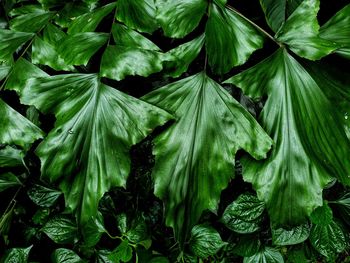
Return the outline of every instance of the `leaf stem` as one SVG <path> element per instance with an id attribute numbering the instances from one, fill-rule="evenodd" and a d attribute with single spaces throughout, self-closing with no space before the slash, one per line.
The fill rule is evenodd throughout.
<path id="1" fill-rule="evenodd" d="M 226 7 L 231 10 L 231 11 L 235 13 L 247 22 L 249 23 L 266 36 L 279 46 L 282 47 L 284 46 L 279 42 L 270 34 L 265 30 L 248 18 L 241 13 L 233 7 L 227 4 Z"/>
<path id="2" fill-rule="evenodd" d="M 23 188 L 23 185 L 19 187 L 9 203 L 4 212 L 2 216 L 1 215 L 0 223 L 3 219 L 3 218 L 10 209 L 14 209 L 13 208 L 16 204 L 16 200 L 14 200 L 18 197 L 17 196 L 22 188 Z"/>

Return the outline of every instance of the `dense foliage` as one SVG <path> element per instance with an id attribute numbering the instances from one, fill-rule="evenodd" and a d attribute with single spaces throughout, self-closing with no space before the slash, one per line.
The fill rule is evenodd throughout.
<path id="1" fill-rule="evenodd" d="M 350 209 L 350 130 L 349 117 L 350 103 L 350 5 L 347 1 L 293 0 L 228 1 L 223 0 L 88 0 L 5 0 L 0 3 L 0 175 L 0 262 L 47 262 L 60 263 L 95 262 L 99 263 L 122 262 L 164 263 L 169 262 L 234 262 L 257 263 L 348 262 Z"/>

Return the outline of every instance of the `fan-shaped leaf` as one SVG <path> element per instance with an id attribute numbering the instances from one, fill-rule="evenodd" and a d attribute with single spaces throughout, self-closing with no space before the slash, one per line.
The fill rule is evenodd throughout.
<path id="1" fill-rule="evenodd" d="M 263 37 L 246 21 L 233 11 L 213 3 L 210 5 L 209 18 L 207 22 L 205 31 L 206 35 L 206 47 L 209 64 L 214 72 L 220 74 L 226 73 L 232 69 L 232 67 L 240 65 L 246 62 L 250 55 L 256 50 L 263 46 Z"/>
<path id="2" fill-rule="evenodd" d="M 13 148 L 9 146 L 4 147 L 6 148 L 0 149 L 0 167 L 14 167 L 23 165 L 23 153 L 21 150 Z"/>
<path id="3" fill-rule="evenodd" d="M 0 174 L 0 192 L 1 192 L 7 189 L 15 186 L 19 186 L 23 184 L 19 181 L 19 180 L 14 174 L 10 173 Z"/>
<path id="4" fill-rule="evenodd" d="M 208 77 L 203 72 L 165 86 L 145 96 L 145 100 L 175 114 L 178 120 L 175 124 L 156 138 L 154 153 L 156 157 L 156 162 L 153 172 L 155 180 L 155 194 L 165 202 L 166 223 L 174 228 L 176 237 L 182 243 L 191 229 L 197 222 L 203 210 L 208 209 L 215 211 L 222 191 L 233 176 L 234 156 L 237 150 L 242 148 L 257 158 L 264 158 L 271 145 L 271 141 L 249 113 L 214 81 Z"/>
<path id="5" fill-rule="evenodd" d="M 47 180 L 54 181 L 65 175 L 61 184 L 61 188 L 64 192 L 67 206 L 76 212 L 80 225 L 82 226 L 96 216 L 98 203 L 103 194 L 114 186 L 125 186 L 130 169 L 129 148 L 146 137 L 156 126 L 161 125 L 171 118 L 169 114 L 155 107 L 129 96 L 101 83 L 95 74 L 70 74 L 29 80 L 23 92 L 22 101 L 26 104 L 32 104 L 45 113 L 55 113 L 57 121 L 54 128 L 39 146 L 36 151 L 41 160 L 42 166 L 42 177 Z"/>
<path id="6" fill-rule="evenodd" d="M 15 51 L 22 45 L 29 40 L 35 35 L 31 33 L 21 32 L 16 32 L 9 30 L 4 29 L 0 29 L 0 59 L 1 61 L 8 60 Z"/>
<path id="7" fill-rule="evenodd" d="M 318 206 L 322 205 L 322 188 L 331 180 L 330 175 L 335 176 L 347 186 L 350 182 L 350 161 L 348 157 L 350 145 L 339 117 L 321 89 L 304 68 L 284 49 L 280 49 L 269 58 L 250 69 L 232 78 L 226 82 L 235 84 L 240 87 L 249 95 L 255 99 L 267 94 L 268 98 L 260 117 L 263 126 L 275 141 L 276 146 L 267 160 L 257 162 L 248 158 L 243 159 L 243 171 L 245 180 L 252 183 L 258 194 L 258 197 L 266 203 L 273 224 L 302 224 L 308 215 Z"/>

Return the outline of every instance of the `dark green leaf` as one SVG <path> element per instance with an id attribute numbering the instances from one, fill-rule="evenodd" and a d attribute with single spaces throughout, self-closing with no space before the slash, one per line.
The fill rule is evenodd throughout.
<path id="1" fill-rule="evenodd" d="M 109 37 L 108 33 L 87 32 L 83 33 L 79 33 L 67 36 L 64 40 L 62 44 L 59 46 L 58 51 L 59 54 L 68 65 L 87 65 L 90 59 L 107 41 Z"/>
<path id="2" fill-rule="evenodd" d="M 131 228 L 125 233 L 125 235 L 128 239 L 131 242 L 136 244 L 146 240 L 150 238 L 148 231 L 147 225 L 144 219 L 140 216 L 136 218 L 132 224 Z"/>
<path id="3" fill-rule="evenodd" d="M 31 245 L 30 247 L 26 248 L 11 248 L 5 257 L 4 256 L 3 263 L 27 263 L 28 261 L 29 254 L 32 247 Z"/>
<path id="4" fill-rule="evenodd" d="M 59 248 L 54 251 L 52 255 L 52 263 L 87 263 L 81 259 L 74 251 L 67 249 L 63 248 Z"/>
<path id="5" fill-rule="evenodd" d="M 22 184 L 20 181 L 14 174 L 10 173 L 3 173 L 5 174 L 0 174 L 0 192 L 1 192 L 9 188 L 22 185 Z"/>
<path id="6" fill-rule="evenodd" d="M 35 184 L 27 192 L 30 199 L 37 205 L 43 207 L 50 207 L 54 205 L 60 196 L 61 196 L 62 192 L 46 187 L 39 185 Z"/>
<path id="7" fill-rule="evenodd" d="M 232 67 L 244 64 L 252 53 L 263 46 L 263 37 L 247 22 L 232 10 L 219 6 L 215 4 L 211 4 L 209 18 L 207 22 L 205 31 L 206 37 L 206 47 L 209 65 L 214 72 L 218 74 L 222 74 L 226 73 L 232 69 Z"/>
<path id="8" fill-rule="evenodd" d="M 15 201 L 11 202 L 7 208 L 1 216 L 0 221 L 0 235 L 5 241 L 6 243 L 6 237 L 7 239 L 10 229 L 12 221 L 13 222 L 12 218 L 13 216 L 16 203 Z M 0 257 L 0 262 L 2 262 L 1 259 Z"/>
<path id="9" fill-rule="evenodd" d="M 16 32 L 9 30 L 4 29 L 0 29 L 0 61 L 7 60 L 8 60 L 15 51 L 26 42 L 31 39 L 34 35 L 35 34 L 30 33 L 20 32 Z"/>
<path id="10" fill-rule="evenodd" d="M 113 261 L 114 262 L 129 262 L 132 258 L 132 249 L 129 245 L 129 243 L 126 239 L 125 241 L 122 241 L 120 245 L 109 255 L 109 259 Z"/>
<path id="11" fill-rule="evenodd" d="M 304 0 L 300 5 L 287 20 L 276 35 L 277 40 L 287 44 L 292 51 L 302 57 L 312 60 L 317 60 L 333 52 L 337 47 L 337 45 L 330 41 L 319 37 L 319 27 L 317 19 L 317 15 L 319 8 L 319 0 Z"/>
<path id="12" fill-rule="evenodd" d="M 44 225 L 47 221 L 50 215 L 50 210 L 46 208 L 39 208 L 35 213 L 32 218 L 33 223 L 37 225 Z"/>
<path id="13" fill-rule="evenodd" d="M 310 232 L 310 228 L 309 224 L 305 224 L 294 227 L 290 229 L 286 229 L 280 228 L 276 229 L 272 228 L 272 237 L 274 245 L 280 246 L 293 245 L 304 242 L 309 236 Z"/>
<path id="14" fill-rule="evenodd" d="M 96 218 L 92 218 L 88 221 L 84 227 L 84 233 L 83 231 L 84 239 L 84 244 L 89 247 L 92 247 L 96 245 L 99 241 L 102 235 L 102 234 L 106 232 L 104 225 L 104 219 L 101 213 L 99 211 L 96 216 Z"/>
<path id="15" fill-rule="evenodd" d="M 243 262 L 246 263 L 284 263 L 284 260 L 280 252 L 275 248 L 266 247 L 262 249 L 259 252 L 254 255 L 250 257 L 245 257 Z"/>
<path id="16" fill-rule="evenodd" d="M 115 8 L 116 4 L 115 3 L 111 3 L 99 8 L 94 10 L 88 13 L 82 15 L 75 18 L 69 26 L 68 30 L 68 34 L 73 34 L 87 32 L 91 32 L 95 31 L 95 30 L 104 17 L 106 16 Z"/>
<path id="17" fill-rule="evenodd" d="M 82 15 L 86 13 L 91 12 L 90 11 L 89 7 L 85 4 L 80 2 L 72 1 L 68 1 L 65 5 L 54 18 L 56 24 L 63 28 L 66 28 L 70 26 L 73 20 Z"/>
<path id="18" fill-rule="evenodd" d="M 70 217 L 64 216 L 56 216 L 48 221 L 42 229 L 43 232 L 51 239 L 55 242 L 59 244 L 72 244 L 75 240 L 77 237 L 77 226 L 74 220 L 73 221 Z"/>
<path id="19" fill-rule="evenodd" d="M 6 148 L 0 150 L 0 167 L 14 167 L 23 165 L 23 152 L 20 150 L 13 148 L 9 146 L 4 147 Z"/>
<path id="20" fill-rule="evenodd" d="M 127 232 L 128 228 L 127 223 L 127 217 L 125 213 L 119 215 L 118 214 L 116 218 L 117 222 L 117 226 L 121 234 L 123 235 Z"/>
<path id="21" fill-rule="evenodd" d="M 94 262 L 99 263 L 116 263 L 113 260 L 109 259 L 109 255 L 113 252 L 106 250 L 99 250 L 98 252 L 97 250 L 96 261 Z"/>
<path id="22" fill-rule="evenodd" d="M 153 0 L 118 0 L 116 7 L 117 11 L 116 14 L 116 18 L 120 21 L 124 23 L 129 27 L 137 30 L 141 32 L 151 33 L 155 31 L 158 27 L 156 20 L 156 8 Z"/>
<path id="23" fill-rule="evenodd" d="M 340 48 L 335 51 L 345 57 L 350 59 L 350 4 L 348 4 L 335 15 L 326 23 L 321 27 L 320 32 L 321 37 L 329 40 L 334 42 L 338 44 Z"/>
<path id="24" fill-rule="evenodd" d="M 44 113 L 54 113 L 56 117 L 55 127 L 37 149 L 36 153 L 41 159 L 42 178 L 51 181 L 56 181 L 64 175 L 61 188 L 64 193 L 67 206 L 76 213 L 80 226 L 84 226 L 91 218 L 95 218 L 99 201 L 106 191 L 115 186 L 125 186 L 130 169 L 129 148 L 151 133 L 154 128 L 164 123 L 172 117 L 162 110 L 118 91 L 101 83 L 97 75 L 93 74 L 71 74 L 69 75 L 61 75 L 45 78 L 31 79 L 24 90 L 22 98 L 23 103 L 34 105 Z"/>
<path id="25" fill-rule="evenodd" d="M 27 150 L 34 141 L 42 137 L 43 133 L 40 129 L 25 118 L 13 109 L 2 100 L 0 98 L 0 117 L 1 115 L 0 124 L 0 143 L 5 144 L 13 145 L 14 144 L 20 146 L 26 150 Z"/>
<path id="26" fill-rule="evenodd" d="M 155 179 L 155 194 L 165 202 L 166 224 L 174 228 L 177 240 L 182 243 L 205 209 L 216 210 L 221 191 L 226 187 L 229 181 L 233 177 L 234 157 L 237 150 L 242 148 L 258 159 L 264 158 L 271 145 L 271 140 L 259 126 L 250 114 L 218 84 L 203 73 L 195 75 L 170 84 L 148 94 L 142 98 L 176 115 L 177 122 L 155 139 L 155 147 L 156 163 L 152 173 Z"/>
<path id="27" fill-rule="evenodd" d="M 194 226 L 191 232 L 190 247 L 194 254 L 199 257 L 202 258 L 206 258 L 210 256 L 215 255 L 226 243 L 222 241 L 222 240 L 219 233 L 212 227 L 205 225 L 198 225 Z"/>
<path id="28" fill-rule="evenodd" d="M 326 204 L 328 203 L 324 203 L 323 206 L 321 206 L 315 209 L 310 216 L 311 221 L 313 224 L 322 225 L 327 225 L 332 222 L 333 218 L 333 214 L 331 208 Z"/>
<path id="29" fill-rule="evenodd" d="M 242 236 L 241 236 L 238 242 L 233 248 L 232 252 L 243 257 L 248 257 L 252 256 L 257 253 L 258 253 L 261 247 L 261 243 L 259 239 L 257 237 L 250 235 L 244 235 Z"/>
<path id="30" fill-rule="evenodd" d="M 163 29 L 165 36 L 175 38 L 182 38 L 194 30 L 198 25 L 206 11 L 208 3 L 206 0 L 157 0 L 155 1 L 157 8 L 157 19 Z"/>
<path id="31" fill-rule="evenodd" d="M 337 208 L 337 209 L 341 214 L 345 220 L 345 222 L 350 223 L 350 193 L 346 193 L 343 195 L 338 199 L 329 203 L 334 204 L 335 204 Z"/>
<path id="32" fill-rule="evenodd" d="M 324 225 L 313 225 L 311 229 L 310 237 L 310 241 L 312 245 L 317 251 L 323 255 L 328 258 L 332 258 L 340 253 L 346 248 L 347 244 L 345 234 L 337 223 L 332 220 L 330 224 Z"/>
<path id="33" fill-rule="evenodd" d="M 284 49 L 280 49 L 272 56 L 248 70 L 225 82 L 235 84 L 240 87 L 250 96 L 256 99 L 265 95 L 269 95 L 260 117 L 261 123 L 274 140 L 276 145 L 267 160 L 257 162 L 248 158 L 243 159 L 243 171 L 245 180 L 252 183 L 258 194 L 259 199 L 263 200 L 266 204 L 273 224 L 282 225 L 289 225 L 302 224 L 315 208 L 322 205 L 322 189 L 331 180 L 330 175 L 335 176 L 345 184 L 349 184 L 350 165 L 349 154 L 350 145 L 345 133 L 342 123 L 334 108 L 321 89 L 303 67 Z"/>

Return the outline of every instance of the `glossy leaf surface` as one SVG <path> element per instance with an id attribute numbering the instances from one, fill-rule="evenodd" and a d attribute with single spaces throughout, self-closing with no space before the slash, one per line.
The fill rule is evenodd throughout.
<path id="1" fill-rule="evenodd" d="M 30 199 L 37 205 L 43 207 L 50 207 L 54 205 L 58 199 L 62 194 L 62 192 L 46 187 L 39 185 L 36 184 L 31 187 L 27 192 Z"/>
<path id="2" fill-rule="evenodd" d="M 5 174 L 0 174 L 0 192 L 1 192 L 9 188 L 22 185 L 18 178 L 13 174 L 11 173 L 3 173 Z"/>
<path id="3" fill-rule="evenodd" d="M 31 246 L 27 248 L 14 248 L 10 250 L 3 260 L 4 263 L 15 263 L 13 262 L 20 263 L 27 263 L 30 251 L 32 248 L 32 246 Z"/>
<path id="4" fill-rule="evenodd" d="M 70 217 L 62 216 L 57 216 L 52 218 L 46 223 L 42 229 L 43 232 L 52 240 L 57 243 L 62 244 L 72 244 L 77 235 L 78 231 L 77 226 L 74 220 L 73 221 Z"/>
<path id="5" fill-rule="evenodd" d="M 23 165 L 23 154 L 21 150 L 8 146 L 4 147 L 6 148 L 0 149 L 0 167 L 14 167 Z"/>
<path id="6" fill-rule="evenodd" d="M 86 261 L 84 261 L 73 251 L 69 249 L 61 248 L 55 250 L 52 256 L 52 262 L 55 263 L 67 263 L 65 262 L 74 263 L 86 263 Z"/>
<path id="7" fill-rule="evenodd" d="M 15 32 L 10 30 L 4 29 L 0 29 L 0 60 L 6 60 L 22 45 L 29 40 L 34 36 L 32 33 L 20 32 Z"/>
<path id="8" fill-rule="evenodd" d="M 243 149 L 256 158 L 264 158 L 271 145 L 271 140 L 259 126 L 249 113 L 214 81 L 202 73 L 195 75 L 170 84 L 148 94 L 143 99 L 174 114 L 177 120 L 175 124 L 165 131 L 155 139 L 155 147 L 156 163 L 152 173 L 155 179 L 155 194 L 165 202 L 166 223 L 174 228 L 176 236 L 181 243 L 199 218 L 203 210 L 208 209 L 215 211 L 222 191 L 233 176 L 234 156 L 238 149 Z"/>
<path id="9" fill-rule="evenodd" d="M 294 227 L 290 229 L 286 229 L 280 228 L 276 229 L 272 229 L 272 232 L 273 244 L 280 246 L 293 245 L 304 242 L 309 236 L 310 234 L 310 227 L 308 223 L 302 225 Z"/>
<path id="10" fill-rule="evenodd" d="M 269 247 L 266 247 L 262 249 L 257 253 L 250 257 L 245 257 L 243 263 L 284 263 L 284 260 L 282 255 L 277 249 Z"/>
<path id="11" fill-rule="evenodd" d="M 30 10 L 32 12 L 25 13 L 20 15 L 16 17 L 10 21 L 10 28 L 15 31 L 24 32 L 29 32 L 38 33 L 48 22 L 53 16 L 54 12 L 45 11 L 45 10 L 38 8 Z"/>
<path id="12" fill-rule="evenodd" d="M 266 103 L 260 117 L 261 124 L 274 140 L 276 145 L 268 159 L 258 162 L 248 158 L 243 160 L 243 171 L 245 180 L 252 183 L 258 194 L 258 197 L 266 203 L 272 222 L 279 225 L 303 223 L 307 216 L 318 206 L 322 205 L 322 188 L 331 180 L 330 176 L 335 176 L 345 184 L 349 184 L 350 165 L 348 157 L 349 143 L 338 115 L 319 86 L 301 65 L 282 48 L 269 58 L 246 71 L 225 82 L 233 83 L 242 88 L 245 93 L 256 99 L 268 94 Z"/>

